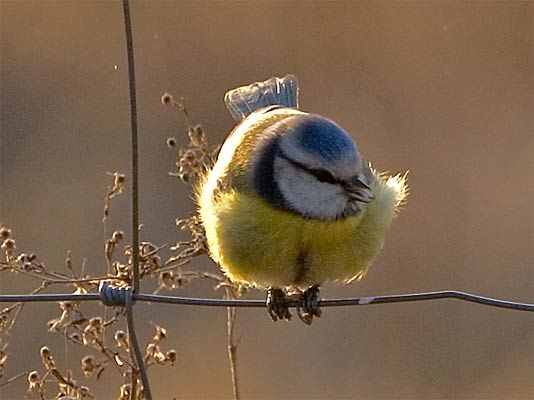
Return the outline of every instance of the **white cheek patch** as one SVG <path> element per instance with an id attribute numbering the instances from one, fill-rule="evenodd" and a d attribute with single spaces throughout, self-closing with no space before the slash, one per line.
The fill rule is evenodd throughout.
<path id="1" fill-rule="evenodd" d="M 292 209 L 299 213 L 313 218 L 325 220 L 334 220 L 343 214 L 347 207 L 348 202 L 348 198 L 344 190 L 338 185 L 320 182 L 313 176 L 307 172 L 299 169 L 294 166 L 288 161 L 277 157 L 274 162 L 274 170 L 275 180 L 284 199 Z"/>

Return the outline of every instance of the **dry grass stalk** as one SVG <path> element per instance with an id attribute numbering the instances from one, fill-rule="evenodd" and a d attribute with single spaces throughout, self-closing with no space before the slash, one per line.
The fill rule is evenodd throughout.
<path id="1" fill-rule="evenodd" d="M 89 315 L 80 302 L 58 302 L 58 314 L 48 321 L 47 331 L 62 335 L 67 343 L 66 352 L 72 346 L 81 346 L 88 351 L 79 361 L 79 370 L 59 369 L 48 346 L 43 346 L 40 351 L 42 367 L 4 380 L 0 385 L 11 384 L 26 375 L 28 392 L 42 399 L 51 398 L 49 393 L 54 392 L 55 399 L 90 399 L 94 397 L 89 387 L 77 384 L 76 374 L 97 380 L 110 368 L 121 378 L 117 387 L 117 399 L 143 399 L 142 386 L 127 336 L 122 308 L 102 309 L 101 315 Z M 132 284 L 132 247 L 126 244 L 121 248 L 124 238 L 122 230 L 115 230 L 105 238 L 104 250 L 107 266 L 106 273 L 101 276 L 91 276 L 84 273 L 84 262 L 78 268 L 70 251 L 66 255 L 64 271 L 55 271 L 46 266 L 36 254 L 18 251 L 16 242 L 10 229 L 0 224 L 0 246 L 3 257 L 0 261 L 0 273 L 10 273 L 41 281 L 32 293 L 42 293 L 51 286 L 63 284 L 73 293 L 87 293 L 97 291 L 99 282 L 104 280 L 119 287 L 124 287 Z M 139 245 L 140 279 L 155 279 L 159 283 L 156 292 L 177 290 L 197 279 L 206 279 L 214 283 L 214 289 L 224 288 L 226 298 L 239 298 L 243 291 L 229 283 L 222 275 L 202 271 L 186 270 L 182 268 L 193 259 L 208 252 L 204 230 L 197 213 L 188 218 L 175 220 L 177 227 L 191 235 L 190 240 L 178 242 L 171 246 L 157 245 L 149 241 L 141 241 Z M 188 143 L 182 148 L 177 148 L 176 139 L 167 139 L 167 146 L 177 149 L 176 171 L 169 174 L 179 177 L 192 191 L 202 174 L 213 165 L 217 148 L 210 150 L 205 133 L 200 125 L 193 126 L 183 100 L 177 102 L 169 95 L 163 95 L 162 102 L 173 106 L 182 112 L 186 119 Z M 155 334 L 145 346 L 145 363 L 148 368 L 158 365 L 174 365 L 178 352 L 173 349 L 165 349 L 163 344 L 168 334 L 164 327 L 154 324 Z M 0 310 L 0 378 L 3 378 L 4 369 L 9 357 L 9 338 L 24 304 L 17 303 Z M 112 201 L 123 193 L 126 177 L 121 172 L 109 173 L 113 181 L 106 191 L 103 214 L 104 230 L 107 232 Z M 234 336 L 236 309 L 228 308 L 228 346 L 235 399 L 239 397 L 236 367 L 236 356 L 237 346 Z M 169 254 L 162 254 L 168 248 Z"/>

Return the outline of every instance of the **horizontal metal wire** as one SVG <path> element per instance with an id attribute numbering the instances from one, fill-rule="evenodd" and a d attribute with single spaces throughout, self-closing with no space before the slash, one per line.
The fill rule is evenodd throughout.
<path id="1" fill-rule="evenodd" d="M 378 304 L 423 301 L 442 299 L 456 299 L 490 306 L 516 310 L 534 312 L 534 304 L 513 302 L 485 297 L 458 291 L 438 291 L 432 292 L 409 294 L 338 299 L 322 299 L 319 303 L 320 307 L 360 306 Z M 133 301 L 141 301 L 161 303 L 199 306 L 220 307 L 234 307 L 257 308 L 266 307 L 266 302 L 262 300 L 237 300 L 179 297 L 137 293 L 133 295 Z M 68 301 L 92 301 L 101 300 L 100 293 L 90 293 L 86 294 L 45 294 L 23 295 L 0 295 L 0 302 L 45 302 Z M 288 306 L 298 306 L 298 299 L 288 299 Z"/>

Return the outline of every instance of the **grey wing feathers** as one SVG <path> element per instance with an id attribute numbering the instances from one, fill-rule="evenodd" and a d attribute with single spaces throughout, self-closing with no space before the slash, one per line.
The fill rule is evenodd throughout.
<path id="1" fill-rule="evenodd" d="M 298 107 L 298 83 L 297 78 L 293 75 L 287 75 L 282 78 L 273 77 L 263 82 L 257 82 L 228 91 L 225 95 L 225 103 L 234 120 L 238 121 L 242 120 L 255 111 L 270 105 L 278 105 L 288 107 Z"/>

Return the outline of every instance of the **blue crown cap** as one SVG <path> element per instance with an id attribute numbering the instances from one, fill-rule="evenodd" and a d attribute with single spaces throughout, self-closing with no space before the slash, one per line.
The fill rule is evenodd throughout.
<path id="1" fill-rule="evenodd" d="M 351 138 L 341 127 L 330 120 L 318 115 L 309 114 L 296 116 L 292 118 L 288 122 L 288 127 L 292 129 L 298 144 L 309 153 L 313 154 L 320 157 L 329 162 L 335 163 L 347 158 L 358 154 L 355 143 Z"/>

